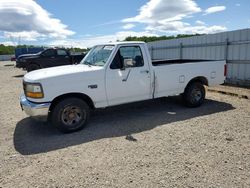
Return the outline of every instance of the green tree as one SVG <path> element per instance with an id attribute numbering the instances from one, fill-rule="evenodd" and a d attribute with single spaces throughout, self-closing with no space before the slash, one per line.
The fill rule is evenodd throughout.
<path id="1" fill-rule="evenodd" d="M 2 44 L 0 44 L 0 55 L 5 55 L 14 54 L 15 48 L 14 46 L 6 46 Z"/>
<path id="2" fill-rule="evenodd" d="M 141 36 L 143 37 L 130 36 L 124 39 L 126 40 L 123 41 L 137 41 L 150 42 L 162 40 L 168 40 L 181 38 L 185 38 L 194 36 L 198 36 L 202 34 L 179 34 L 175 36 L 171 35 L 173 36 Z"/>

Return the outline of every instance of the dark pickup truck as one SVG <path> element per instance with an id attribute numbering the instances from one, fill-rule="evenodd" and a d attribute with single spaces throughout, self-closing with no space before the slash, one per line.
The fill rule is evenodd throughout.
<path id="1" fill-rule="evenodd" d="M 74 64 L 78 64 L 83 59 L 85 55 L 71 55 L 71 54 L 68 50 L 64 49 L 49 48 L 36 54 L 30 54 L 20 55 L 16 60 L 16 67 L 18 68 L 22 68 L 28 71 L 28 72 L 39 69 L 57 66 L 67 65 Z"/>

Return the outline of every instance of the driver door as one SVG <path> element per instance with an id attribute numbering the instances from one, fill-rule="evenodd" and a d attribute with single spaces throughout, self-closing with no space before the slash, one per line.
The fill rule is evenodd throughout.
<path id="1" fill-rule="evenodd" d="M 112 62 L 108 68 L 106 72 L 106 88 L 108 103 L 110 106 L 125 103 L 143 100 L 150 99 L 150 85 L 151 81 L 149 68 L 148 64 L 144 62 L 142 52 L 140 46 L 124 46 L 119 48 Z"/>
<path id="2" fill-rule="evenodd" d="M 72 64 L 71 59 L 71 58 L 67 52 L 66 50 L 62 49 L 58 49 L 56 50 L 57 54 L 56 58 L 57 60 L 57 65 L 68 65 Z"/>
<path id="3" fill-rule="evenodd" d="M 39 62 L 42 66 L 43 68 L 56 66 L 56 54 L 54 49 L 49 49 L 45 51 L 44 51 L 41 56 L 41 58 L 39 58 Z"/>

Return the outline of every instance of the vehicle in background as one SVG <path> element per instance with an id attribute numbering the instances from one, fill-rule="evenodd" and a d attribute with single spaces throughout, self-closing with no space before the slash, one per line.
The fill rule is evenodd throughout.
<path id="1" fill-rule="evenodd" d="M 63 132 L 72 132 L 82 129 L 86 124 L 89 118 L 91 109 L 101 108 L 139 101 L 182 94 L 185 104 L 189 107 L 198 107 L 204 102 L 205 96 L 205 85 L 210 86 L 218 85 L 224 83 L 225 78 L 226 62 L 222 61 L 186 60 L 163 60 L 152 61 L 147 44 L 140 42 L 116 42 L 118 43 L 100 45 L 93 47 L 80 64 L 51 68 L 32 72 L 25 75 L 23 80 L 24 94 L 20 99 L 21 107 L 28 115 L 39 119 L 44 118 L 49 119 L 53 125 Z"/>
<path id="2" fill-rule="evenodd" d="M 16 67 L 18 68 L 22 68 L 28 71 L 28 72 L 39 69 L 51 67 L 66 65 L 77 64 L 83 59 L 85 55 L 84 54 L 78 55 L 72 55 L 69 51 L 65 49 L 49 48 L 47 49 L 42 51 L 36 54 L 30 54 L 20 55 L 16 60 Z"/>

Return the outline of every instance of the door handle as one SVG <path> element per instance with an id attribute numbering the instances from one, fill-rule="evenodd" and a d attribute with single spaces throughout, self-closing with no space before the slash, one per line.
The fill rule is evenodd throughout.
<path id="1" fill-rule="evenodd" d="M 149 72 L 149 70 L 141 70 L 140 73 L 144 73 L 148 74 Z"/>
<path id="2" fill-rule="evenodd" d="M 123 82 L 126 82 L 128 80 L 131 70 L 132 69 L 130 69 L 126 77 L 127 78 L 122 79 Z"/>

